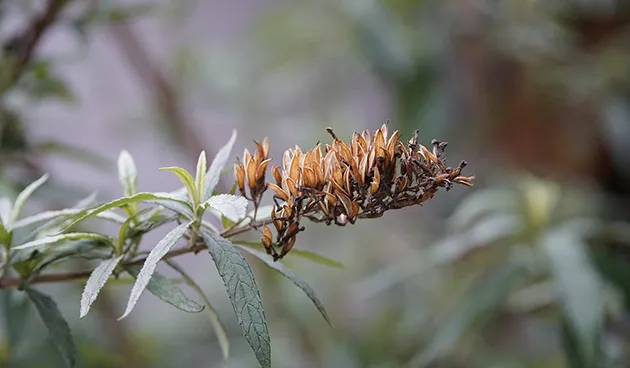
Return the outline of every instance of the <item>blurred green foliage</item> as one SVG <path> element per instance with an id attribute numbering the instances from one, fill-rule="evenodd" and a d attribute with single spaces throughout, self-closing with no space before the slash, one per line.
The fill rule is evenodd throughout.
<path id="1" fill-rule="evenodd" d="M 324 281 L 318 286 L 337 328 L 332 332 L 292 294 L 279 278 L 265 273 L 264 292 L 273 318 L 286 324 L 271 332 L 288 340 L 273 350 L 277 367 L 626 367 L 630 358 L 630 329 L 627 318 L 630 305 L 630 233 L 628 221 L 630 116 L 630 29 L 627 2 L 611 0 L 497 1 L 368 0 L 340 1 L 275 1 L 258 14 L 234 54 L 197 44 L 184 44 L 173 57 L 172 68 L 182 90 L 193 99 L 236 112 L 250 120 L 255 133 L 282 126 L 287 115 L 305 131 L 333 124 L 345 125 L 345 133 L 382 123 L 360 114 L 349 117 L 342 96 L 365 79 L 375 80 L 392 124 L 406 135 L 419 128 L 423 137 L 437 137 L 465 144 L 455 155 L 469 158 L 480 180 L 477 187 L 456 203 L 446 201 L 418 212 L 418 218 L 396 218 L 407 224 L 409 248 L 382 260 L 389 241 L 378 223 L 367 225 L 326 250 L 341 256 L 346 267 L 327 276 L 312 270 Z M 22 121 L 25 104 L 15 104 L 15 95 L 32 103 L 48 101 L 80 103 L 80 98 L 55 71 L 55 60 L 34 58 L 18 82 L 3 90 L 0 108 L 0 183 L 3 191 L 15 194 L 43 171 L 32 162 L 57 143 L 31 141 Z M 59 359 L 32 313 L 13 293 L 1 292 L 4 320 L 1 361 L 10 367 L 54 366 Z M 213 336 L 193 329 L 176 343 L 170 337 L 127 330 L 127 335 L 143 353 L 139 361 L 153 367 L 178 365 L 185 358 L 195 365 L 211 355 L 213 363 L 221 353 Z M 122 367 L 129 357 L 108 351 L 109 337 L 95 332 L 98 324 L 83 322 L 76 335 L 84 367 Z M 118 8 L 103 0 L 99 8 L 69 21 L 89 46 L 90 34 L 109 22 L 163 14 L 150 7 Z M 238 355 L 245 343 L 237 340 L 231 367 L 249 366 L 252 362 Z M 0 2 L 1 16 L 28 8 L 6 0 Z M 564 175 L 577 162 L 596 168 Z M 543 171 L 523 157 L 541 152 L 536 164 L 547 165 Z M 552 161 L 545 141 L 565 155 Z M 521 152 L 514 147 L 512 135 L 527 143 Z M 164 0 L 156 9 L 182 9 Z M 343 246 L 359 253 L 344 258 Z M 554 109 L 537 125 L 539 113 Z M 29 174 L 12 175 L 15 166 Z M 560 127 L 551 135 L 543 127 Z M 228 330 L 235 330 L 235 321 L 227 321 Z M 532 96 L 541 97 L 542 103 L 531 103 Z M 165 346 L 173 353 L 171 359 L 163 353 Z M 4 56 L 2 79 L 8 73 Z M 328 241 L 318 235 L 312 242 Z M 185 20 L 189 12 L 176 13 Z"/>

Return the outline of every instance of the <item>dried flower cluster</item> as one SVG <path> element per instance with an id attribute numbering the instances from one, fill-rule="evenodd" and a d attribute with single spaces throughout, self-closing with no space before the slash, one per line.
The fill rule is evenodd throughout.
<path id="1" fill-rule="evenodd" d="M 461 176 L 461 172 L 466 163 L 462 161 L 457 168 L 447 167 L 444 158 L 444 149 L 448 143 L 434 140 L 431 152 L 419 143 L 417 130 L 406 145 L 399 140 L 399 131 L 389 135 L 386 123 L 372 135 L 367 130 L 360 134 L 355 132 L 349 144 L 339 139 L 330 128 L 327 129 L 333 139 L 332 145 L 326 144 L 323 153 L 321 144 L 305 152 L 298 146 L 283 153 L 282 167 L 273 165 L 271 170 L 275 183 L 266 183 L 265 174 L 268 162 L 268 138 L 261 143 L 256 142 L 257 150 L 253 155 L 245 150 L 243 161 L 235 163 L 235 176 L 237 185 L 242 195 L 254 202 L 257 209 L 263 193 L 269 187 L 274 193 L 275 206 L 271 216 L 276 232 L 275 242 L 271 230 L 265 224 L 261 240 L 267 251 L 277 260 L 287 254 L 295 244 L 297 234 L 305 229 L 299 225 L 303 218 L 318 222 L 343 226 L 360 218 L 375 218 L 390 210 L 420 204 L 434 196 L 440 186 L 449 190 L 454 182 L 471 187 L 474 177 Z M 249 189 L 249 197 L 246 192 L 246 184 Z"/>

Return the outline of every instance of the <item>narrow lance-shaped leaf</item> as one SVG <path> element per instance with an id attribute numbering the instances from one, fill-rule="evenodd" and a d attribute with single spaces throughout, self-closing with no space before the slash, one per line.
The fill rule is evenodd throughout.
<path id="1" fill-rule="evenodd" d="M 136 212 L 131 216 L 129 216 L 121 226 L 119 230 L 116 246 L 117 249 L 120 253 L 123 249 L 124 244 L 127 237 L 127 232 L 131 223 L 135 221 L 143 214 L 151 210 L 151 208 L 146 208 L 138 212 Z"/>
<path id="2" fill-rule="evenodd" d="M 118 158 L 117 164 L 118 168 L 119 182 L 123 188 L 123 192 L 125 196 L 130 196 L 136 193 L 137 189 L 137 170 L 133 159 L 130 153 L 125 150 L 122 150 Z"/>
<path id="3" fill-rule="evenodd" d="M 150 280 L 156 268 L 158 263 L 168 252 L 182 237 L 192 222 L 190 223 L 182 224 L 169 232 L 157 245 L 149 254 L 142 268 L 132 289 L 128 303 L 125 312 L 119 319 L 123 319 L 130 314 Z"/>
<path id="4" fill-rule="evenodd" d="M 33 248 L 49 245 L 66 241 L 80 240 L 84 239 L 89 240 L 101 240 L 110 244 L 114 244 L 111 238 L 107 236 L 99 234 L 91 233 L 86 233 L 78 232 L 76 233 L 70 233 L 52 236 L 48 236 L 31 241 L 12 248 L 13 250 L 17 250 Z"/>
<path id="5" fill-rule="evenodd" d="M 224 216 L 235 223 L 246 216 L 247 207 L 248 201 L 244 198 L 245 197 L 227 194 L 221 194 L 219 195 L 213 196 L 207 200 L 204 204 L 205 207 L 210 207 L 220 212 Z"/>
<path id="6" fill-rule="evenodd" d="M 287 257 L 299 257 L 304 259 L 321 265 L 330 267 L 335 268 L 345 268 L 343 263 L 328 257 L 319 254 L 308 250 L 298 249 L 293 248 Z M 243 245 L 250 247 L 257 248 L 262 248 L 262 244 L 259 242 L 247 242 L 239 241 L 238 244 Z"/>
<path id="7" fill-rule="evenodd" d="M 217 184 L 218 184 L 221 172 L 229 160 L 231 151 L 237 136 L 236 130 L 233 130 L 232 134 L 228 142 L 218 151 L 209 168 L 205 178 L 205 191 L 204 189 L 205 196 L 201 200 L 202 202 L 207 200 L 212 194 Z"/>
<path id="8" fill-rule="evenodd" d="M 250 267 L 244 258 L 235 246 L 227 240 L 216 234 L 204 231 L 203 236 L 220 276 L 223 280 L 239 324 L 246 339 L 253 350 L 259 362 L 263 368 L 271 367 L 271 347 L 267 324 L 259 290 Z"/>
<path id="9" fill-rule="evenodd" d="M 280 273 L 304 291 L 304 292 L 311 300 L 328 324 L 332 326 L 332 323 L 323 305 L 312 288 L 308 284 L 279 262 L 275 262 L 272 257 L 258 250 L 248 247 L 241 246 L 240 248 L 257 257 L 269 267 Z"/>
<path id="10" fill-rule="evenodd" d="M 605 310 L 604 306 L 605 300 L 603 293 L 604 287 L 602 280 L 594 269 L 581 238 L 576 235 L 577 231 L 569 226 L 567 228 L 558 230 L 548 234 L 543 240 L 543 247 L 549 258 L 552 273 L 558 294 L 561 298 L 563 307 L 567 314 L 567 319 L 572 331 L 576 334 L 576 340 L 584 362 L 588 366 L 596 366 L 599 358 L 599 338 L 603 327 Z"/>
<path id="11" fill-rule="evenodd" d="M 84 288 L 81 300 L 80 311 L 80 318 L 86 316 L 89 311 L 91 305 L 96 299 L 100 291 L 104 286 L 112 273 L 118 264 L 125 255 L 121 255 L 111 259 L 105 260 L 98 265 L 91 274 Z"/>
<path id="12" fill-rule="evenodd" d="M 196 170 L 195 182 L 196 190 L 199 196 L 200 201 L 205 197 L 205 173 L 207 168 L 207 164 L 206 155 L 205 151 L 202 151 L 198 159 Z"/>
<path id="13" fill-rule="evenodd" d="M 9 225 L 16 221 L 25 202 L 31 196 L 33 192 L 43 184 L 48 178 L 48 174 L 45 174 L 37 180 L 26 187 L 17 197 L 14 204 L 7 221 L 7 225 Z"/>
<path id="14" fill-rule="evenodd" d="M 182 276 L 188 285 L 196 291 L 198 295 L 202 298 L 206 306 L 205 309 L 215 332 L 221 348 L 224 360 L 228 360 L 229 356 L 230 344 L 228 336 L 224 326 L 220 319 L 218 314 L 201 288 L 184 270 L 184 269 L 172 260 L 168 259 L 164 261 Z"/>
<path id="15" fill-rule="evenodd" d="M 154 272 L 146 287 L 154 296 L 182 311 L 190 313 L 198 313 L 204 310 L 204 307 L 193 300 L 187 297 L 174 281 L 171 280 L 157 272 Z M 127 272 L 137 280 L 141 268 L 137 266 L 131 266 L 126 268 Z"/>
<path id="16" fill-rule="evenodd" d="M 64 228 L 64 231 L 82 221 L 95 216 L 100 213 L 129 204 L 143 201 L 146 202 L 171 202 L 185 206 L 186 209 L 192 211 L 192 208 L 188 202 L 175 198 L 171 195 L 167 193 L 138 193 L 132 196 L 120 198 L 100 205 L 94 208 L 84 210 L 78 214 L 76 219 L 74 221 Z"/>
<path id="17" fill-rule="evenodd" d="M 32 288 L 27 288 L 26 293 L 35 306 L 54 343 L 60 352 L 67 367 L 74 367 L 76 359 L 76 349 L 70 329 L 67 323 L 59 311 L 55 302 L 48 296 Z"/>
<path id="18" fill-rule="evenodd" d="M 183 183 L 187 190 L 190 198 L 193 204 L 193 206 L 199 203 L 199 196 L 195 184 L 193 177 L 185 170 L 181 168 L 177 167 L 165 167 L 159 169 L 162 171 L 170 171 L 177 175 Z"/>

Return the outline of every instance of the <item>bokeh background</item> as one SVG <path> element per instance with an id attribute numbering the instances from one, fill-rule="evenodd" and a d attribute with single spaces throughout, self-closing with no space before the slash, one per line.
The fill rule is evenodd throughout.
<path id="1" fill-rule="evenodd" d="M 4 62 L 10 56 L 24 57 L 20 71 L 0 63 L 0 183 L 4 195 L 12 196 L 46 171 L 53 177 L 35 196 L 30 211 L 66 207 L 96 190 L 103 201 L 121 195 L 114 162 L 122 148 L 135 157 L 141 191 L 170 191 L 179 186 L 176 176 L 157 171 L 159 167 L 176 165 L 192 170 L 201 149 L 212 156 L 236 128 L 235 158 L 256 139 L 270 136 L 272 158 L 280 158 L 283 150 L 296 144 L 306 148 L 329 138 L 324 127 L 332 126 L 339 136 L 349 137 L 353 131 L 378 128 L 386 119 L 407 138 L 415 128 L 426 146 L 434 138 L 449 142 L 447 157 L 452 165 L 468 160 L 465 174 L 477 175 L 476 186 L 441 193 L 422 207 L 394 212 L 344 228 L 309 225 L 296 245 L 341 261 L 345 267 L 337 270 L 289 256 L 284 262 L 315 288 L 336 326 L 330 329 L 301 290 L 252 259 L 271 331 L 274 367 L 337 368 L 462 367 L 630 367 L 630 345 L 630 4 L 620 0 L 205 0 L 117 1 L 105 0 L 0 0 L 0 36 Z M 120 323 L 115 320 L 122 313 L 131 284 L 110 284 L 101 294 L 88 318 L 78 319 L 82 282 L 38 287 L 53 295 L 73 329 L 79 347 L 80 367 L 256 367 L 254 357 L 240 333 L 226 294 L 208 254 L 182 258 L 182 263 L 202 286 L 226 325 L 232 344 L 232 359 L 223 363 L 217 340 L 205 315 L 186 315 L 146 293 L 131 316 Z M 62 367 L 62 362 L 35 311 L 17 304 L 3 290 L 0 362 L 7 367 Z M 226 191 L 233 181 L 230 171 L 219 185 Z M 30 32 L 35 19 L 45 20 L 39 32 Z M 149 249 L 161 234 L 153 234 L 143 246 Z M 86 263 L 70 263 L 64 268 L 86 268 Z M 94 223 L 95 229 L 113 230 Z"/>

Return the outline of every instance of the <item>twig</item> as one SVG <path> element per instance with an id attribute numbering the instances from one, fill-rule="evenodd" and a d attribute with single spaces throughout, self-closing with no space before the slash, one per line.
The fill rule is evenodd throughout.
<path id="1" fill-rule="evenodd" d="M 200 140 L 198 132 L 194 131 L 187 122 L 181 106 L 180 99 L 175 88 L 152 61 L 149 55 L 131 26 L 124 22 L 118 22 L 110 27 L 114 40 L 141 82 L 147 91 L 151 93 L 156 107 L 169 126 L 180 146 L 186 150 L 187 155 L 196 159 L 201 151 L 208 150 L 208 145 Z M 219 182 L 216 191 L 226 191 Z"/>
<path id="2" fill-rule="evenodd" d="M 79 271 L 42 275 L 32 279 L 28 284 L 43 283 L 50 283 L 66 281 L 89 277 L 94 270 Z M 173 250 L 167 253 L 162 259 L 169 259 L 191 253 L 197 253 L 203 250 L 207 247 L 205 243 L 198 243 L 191 247 L 184 247 Z M 228 238 L 244 233 L 264 225 L 269 221 L 252 221 L 246 227 L 228 230 L 221 233 L 221 236 Z M 24 279 L 20 277 L 2 277 L 0 280 L 0 289 L 5 289 L 14 287 L 18 287 L 23 283 Z M 130 261 L 124 264 L 124 266 L 142 265 L 146 260 L 146 256 L 139 259 Z"/>
<path id="3" fill-rule="evenodd" d="M 17 35 L 8 41 L 3 47 L 4 51 L 11 59 L 11 66 L 9 75 L 5 85 L 2 86 L 1 91 L 4 92 L 16 82 L 17 82 L 27 68 L 33 57 L 36 48 L 45 33 L 55 21 L 59 14 L 70 1 L 68 0 L 50 0 L 43 13 L 33 19 L 23 33 Z"/>

